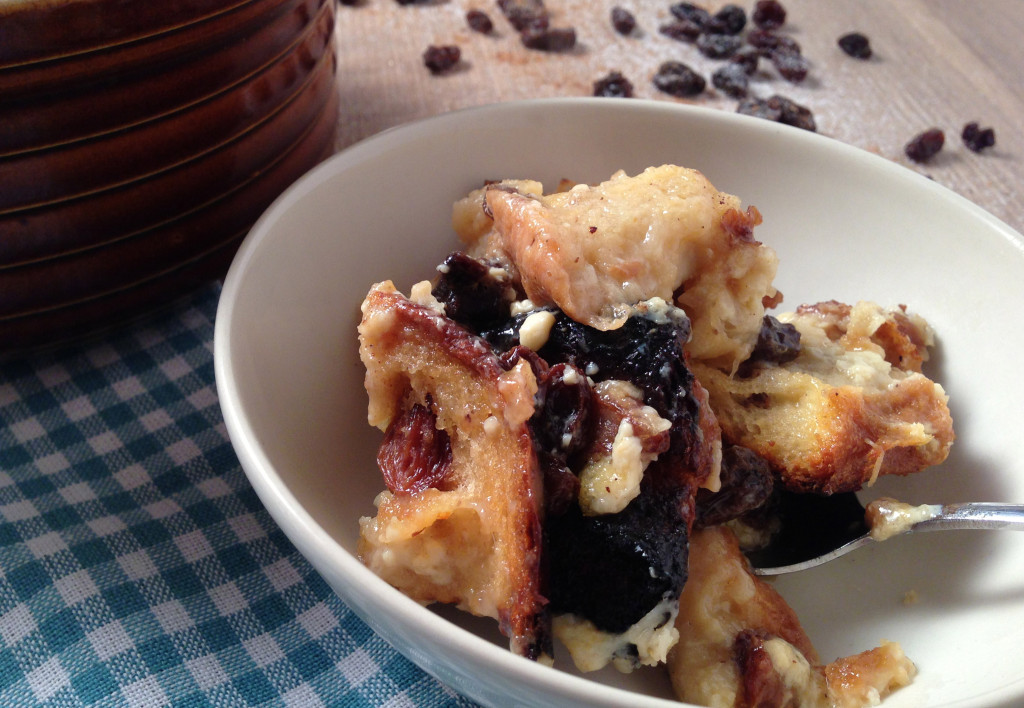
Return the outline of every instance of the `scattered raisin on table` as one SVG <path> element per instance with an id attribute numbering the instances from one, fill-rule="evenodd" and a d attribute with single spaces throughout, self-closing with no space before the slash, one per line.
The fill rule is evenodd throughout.
<path id="1" fill-rule="evenodd" d="M 738 37 L 734 35 L 715 33 L 704 33 L 699 36 L 696 41 L 696 45 L 701 54 L 709 58 L 716 59 L 722 59 L 729 58 L 737 52 L 742 45 L 742 40 Z"/>
<path id="2" fill-rule="evenodd" d="M 816 123 L 810 109 L 783 96 L 777 94 L 765 99 L 751 97 L 742 101 L 737 108 L 737 112 L 778 122 L 814 132 L 816 131 Z"/>
<path id="3" fill-rule="evenodd" d="M 708 10 L 698 5 L 688 2 L 679 2 L 670 6 L 669 10 L 672 15 L 679 20 L 690 22 L 694 24 L 702 31 L 708 28 L 712 21 L 712 16 Z"/>
<path id="4" fill-rule="evenodd" d="M 735 98 L 743 98 L 747 96 L 749 84 L 749 76 L 744 66 L 740 63 L 730 62 L 716 69 L 712 75 L 712 84 L 728 96 Z"/>
<path id="5" fill-rule="evenodd" d="M 802 54 L 785 51 L 773 51 L 770 55 L 770 59 L 775 68 L 783 78 L 792 83 L 801 83 L 806 77 L 809 70 L 809 64 Z"/>
<path id="6" fill-rule="evenodd" d="M 593 95 L 599 97 L 612 97 L 629 98 L 634 96 L 632 83 L 621 73 L 617 71 L 612 71 L 606 76 L 594 82 L 593 91 Z"/>
<path id="7" fill-rule="evenodd" d="M 746 74 L 750 76 L 756 73 L 759 64 L 760 52 L 754 47 L 744 47 L 739 50 L 730 58 L 730 62 L 741 66 Z"/>
<path id="8" fill-rule="evenodd" d="M 916 162 L 925 162 L 931 159 L 942 149 L 945 139 L 944 132 L 940 129 L 934 127 L 916 135 L 911 141 L 907 143 L 904 149 L 905 154 L 912 160 Z"/>
<path id="9" fill-rule="evenodd" d="M 761 51 L 762 56 L 770 56 L 772 52 L 782 51 L 790 53 L 801 54 L 802 49 L 798 42 L 790 37 L 765 29 L 755 29 L 748 32 L 746 36 L 747 43 Z"/>
<path id="10" fill-rule="evenodd" d="M 636 20 L 634 15 L 628 10 L 620 6 L 614 6 L 611 11 L 611 22 L 616 31 L 622 35 L 629 35 L 636 29 Z"/>
<path id="11" fill-rule="evenodd" d="M 837 41 L 839 47 L 849 56 L 860 59 L 869 59 L 872 55 L 872 50 L 870 44 L 869 38 L 860 32 L 849 32 L 839 37 Z"/>
<path id="12" fill-rule="evenodd" d="M 461 51 L 459 47 L 455 45 L 430 45 L 423 55 L 424 65 L 430 70 L 432 74 L 442 74 L 452 69 L 461 60 Z"/>
<path id="13" fill-rule="evenodd" d="M 470 9 L 466 14 L 466 20 L 469 27 L 474 31 L 484 34 L 490 34 L 494 29 L 493 23 L 488 14 L 481 10 L 477 9 Z"/>
<path id="14" fill-rule="evenodd" d="M 758 0 L 755 5 L 751 17 L 754 24 L 763 29 L 776 29 L 784 24 L 786 19 L 786 10 L 778 0 Z"/>
<path id="15" fill-rule="evenodd" d="M 520 32 L 521 42 L 528 48 L 542 51 L 557 52 L 568 51 L 576 45 L 576 36 L 575 29 L 571 27 L 559 28 L 550 28 L 545 21 L 536 25 L 529 25 Z"/>
<path id="16" fill-rule="evenodd" d="M 701 35 L 702 31 L 701 27 L 692 21 L 683 19 L 676 19 L 675 21 L 660 25 L 658 29 L 660 33 L 670 38 L 678 41 L 693 42 Z"/>
<path id="17" fill-rule="evenodd" d="M 977 122 L 969 122 L 963 127 L 961 135 L 964 145 L 974 152 L 980 152 L 982 149 L 994 146 L 995 142 L 995 138 L 994 129 L 990 127 L 982 130 Z"/>
<path id="18" fill-rule="evenodd" d="M 547 11 L 542 0 L 498 0 L 497 4 L 500 10 L 516 31 L 521 32 L 529 25 L 542 22 L 546 25 L 549 19 Z"/>
<path id="19" fill-rule="evenodd" d="M 668 94 L 678 97 L 685 97 L 694 96 L 704 91 L 706 87 L 706 80 L 690 67 L 678 61 L 671 60 L 662 63 L 653 78 L 653 82 L 656 88 Z"/>
<path id="20" fill-rule="evenodd" d="M 745 10 L 737 4 L 725 4 L 713 17 L 720 25 L 722 33 L 737 35 L 741 33 L 745 27 L 747 22 L 747 16 Z"/>

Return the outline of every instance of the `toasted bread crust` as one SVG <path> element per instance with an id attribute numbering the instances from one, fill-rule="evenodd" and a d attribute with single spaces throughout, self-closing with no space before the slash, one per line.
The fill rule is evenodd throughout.
<path id="1" fill-rule="evenodd" d="M 451 440 L 452 467 L 443 489 L 429 488 L 412 494 L 383 492 L 377 499 L 377 517 L 361 519 L 360 555 L 365 563 L 386 580 L 417 601 L 455 603 L 473 613 L 498 618 L 516 653 L 535 658 L 551 654 L 550 624 L 541 587 L 540 549 L 543 482 L 526 422 L 532 413 L 536 381 L 526 361 L 506 371 L 487 345 L 430 308 L 410 302 L 387 283 L 373 288 L 364 302 L 360 334 L 360 355 L 366 367 L 366 388 L 370 395 L 369 422 L 384 429 L 400 412 L 415 404 L 428 407 Z"/>
<path id="2" fill-rule="evenodd" d="M 945 460 L 955 436 L 944 390 L 918 371 L 927 354 L 927 333 L 901 310 L 886 312 L 869 302 L 852 307 L 833 302 L 801 307 L 794 315 L 779 317 L 797 325 L 802 334 L 802 354 L 790 363 L 758 365 L 749 376 L 735 376 L 695 361 L 693 372 L 709 391 L 711 404 L 722 426 L 723 439 L 752 449 L 770 461 L 786 488 L 799 492 L 835 493 L 860 489 L 882 475 L 913 473 Z"/>

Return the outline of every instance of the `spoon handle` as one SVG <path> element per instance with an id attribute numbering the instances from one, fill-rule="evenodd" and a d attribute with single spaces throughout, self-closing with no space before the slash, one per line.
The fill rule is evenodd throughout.
<path id="1" fill-rule="evenodd" d="M 1015 504 L 976 502 L 943 505 L 939 514 L 932 518 L 921 521 L 913 526 L 913 531 L 928 531 L 962 529 L 999 529 L 1024 530 L 1024 504 Z"/>

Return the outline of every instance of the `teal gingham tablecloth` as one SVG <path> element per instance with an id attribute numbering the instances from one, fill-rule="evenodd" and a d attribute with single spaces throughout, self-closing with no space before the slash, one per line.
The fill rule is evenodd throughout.
<path id="1" fill-rule="evenodd" d="M 246 480 L 227 437 L 215 391 L 212 343 L 219 288 L 213 285 L 160 317 L 89 344 L 0 364 L 0 706 L 464 706 L 473 705 L 430 678 L 378 637 L 340 601 L 277 527 Z"/>

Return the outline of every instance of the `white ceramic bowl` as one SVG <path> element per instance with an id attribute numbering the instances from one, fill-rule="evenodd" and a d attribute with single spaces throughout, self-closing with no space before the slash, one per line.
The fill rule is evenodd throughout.
<path id="1" fill-rule="evenodd" d="M 660 670 L 640 671 L 626 677 L 610 670 L 583 678 L 566 668 L 550 669 L 509 654 L 492 622 L 421 607 L 375 577 L 355 558 L 358 516 L 373 513 L 372 499 L 383 486 L 373 458 L 379 435 L 366 424 L 366 402 L 357 350 L 358 305 L 372 282 L 390 278 L 405 292 L 457 245 L 450 227 L 450 204 L 486 179 L 529 176 L 553 186 L 559 178 L 597 182 L 620 168 L 632 172 L 667 161 L 701 169 L 720 190 L 738 195 L 765 215 L 757 236 L 777 249 L 781 261 L 777 282 L 789 306 L 832 298 L 907 305 L 927 318 L 938 332 L 938 349 L 927 371 L 948 389 L 959 438 L 947 463 L 913 478 L 881 481 L 869 494 L 890 493 L 911 502 L 1024 501 L 1022 334 L 1019 307 L 1024 301 L 1024 239 L 974 205 L 916 173 L 828 138 L 757 119 L 706 109 L 637 100 L 567 99 L 501 104 L 457 112 L 382 133 L 337 155 L 304 177 L 275 202 L 249 234 L 226 279 L 216 324 L 216 376 L 227 427 L 244 469 L 274 519 L 343 599 L 399 651 L 452 687 L 486 704 L 647 707 L 677 705 Z M 1024 704 L 1024 535 L 966 531 L 903 537 L 776 583 L 796 610 L 824 659 L 872 648 L 883 638 L 898 640 L 920 668 L 915 683 L 885 701 L 888 708 L 932 706 L 1004 706 Z M 911 590 L 918 602 L 903 602 Z"/>

